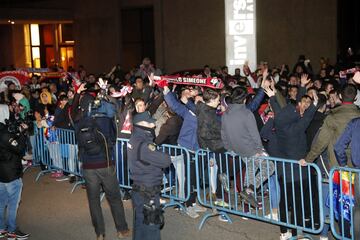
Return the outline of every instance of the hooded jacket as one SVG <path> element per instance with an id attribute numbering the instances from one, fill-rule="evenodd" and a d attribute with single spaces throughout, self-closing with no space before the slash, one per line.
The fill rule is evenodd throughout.
<path id="1" fill-rule="evenodd" d="M 13 134 L 8 131 L 6 126 L 0 123 L 0 178 L 0 182 L 4 183 L 8 183 L 13 181 L 23 176 L 23 170 L 21 161 L 25 147 L 26 138 L 22 135 L 17 135 Z"/>
<path id="2" fill-rule="evenodd" d="M 250 157 L 254 155 L 263 151 L 263 147 L 259 133 L 257 127 L 255 118 L 253 114 L 247 107 L 245 104 L 230 104 L 227 110 L 222 117 L 221 130 L 221 134 L 224 145 L 227 150 L 233 151 L 243 157 Z"/>
<path id="3" fill-rule="evenodd" d="M 199 146 L 204 149 L 208 149 L 214 152 L 223 152 L 225 151 L 223 142 L 221 138 L 221 120 L 216 114 L 216 109 L 209 106 L 204 103 L 200 102 L 196 105 L 196 113 L 198 121 L 197 136 L 198 138 Z"/>

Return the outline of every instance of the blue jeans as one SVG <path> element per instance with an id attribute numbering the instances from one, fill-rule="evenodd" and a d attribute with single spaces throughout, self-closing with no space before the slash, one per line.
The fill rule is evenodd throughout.
<path id="1" fill-rule="evenodd" d="M 16 220 L 17 212 L 19 204 L 21 197 L 23 183 L 21 178 L 20 178 L 8 183 L 4 183 L 0 182 L 0 230 L 6 230 L 10 232 L 14 232 L 17 228 L 16 224 Z M 6 209 L 6 215 L 4 213 Z"/>

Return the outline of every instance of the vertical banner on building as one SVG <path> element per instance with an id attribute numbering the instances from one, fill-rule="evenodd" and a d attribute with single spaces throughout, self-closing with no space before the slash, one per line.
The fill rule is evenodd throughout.
<path id="1" fill-rule="evenodd" d="M 225 0 L 225 13 L 226 35 L 226 63 L 229 69 L 229 73 L 232 74 L 234 73 L 234 69 L 240 67 L 247 61 L 249 62 L 249 65 L 252 70 L 255 70 L 257 62 L 256 55 L 257 57 L 256 48 L 256 0 Z"/>

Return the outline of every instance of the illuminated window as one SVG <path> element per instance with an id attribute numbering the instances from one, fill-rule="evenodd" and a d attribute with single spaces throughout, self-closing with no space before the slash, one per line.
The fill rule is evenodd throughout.
<path id="1" fill-rule="evenodd" d="M 25 67 L 32 67 L 31 50 L 30 33 L 30 28 L 28 24 L 25 24 L 24 27 L 24 35 L 25 53 Z"/>
<path id="2" fill-rule="evenodd" d="M 40 42 L 39 25 L 37 24 L 31 24 L 30 27 L 30 34 L 31 44 L 32 66 L 36 68 L 40 68 L 41 66 L 40 57 Z"/>
<path id="3" fill-rule="evenodd" d="M 34 46 L 39 46 L 40 44 L 39 26 L 38 24 L 37 24 L 32 24 L 30 25 L 31 37 L 31 44 Z"/>

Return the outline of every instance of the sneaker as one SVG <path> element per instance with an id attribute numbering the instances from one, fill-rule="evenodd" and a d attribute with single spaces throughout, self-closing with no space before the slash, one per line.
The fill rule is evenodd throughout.
<path id="1" fill-rule="evenodd" d="M 253 207 L 258 208 L 259 206 L 259 205 L 255 198 L 251 192 L 246 190 L 244 190 L 239 193 L 239 194 L 242 199 L 246 202 L 248 203 Z"/>
<path id="2" fill-rule="evenodd" d="M 131 193 L 130 195 L 129 191 L 126 190 L 125 192 L 124 190 L 123 201 L 131 200 Z"/>
<path id="3" fill-rule="evenodd" d="M 196 213 L 197 212 L 205 212 L 208 210 L 206 208 L 202 206 L 195 203 L 194 202 L 193 207 Z"/>
<path id="4" fill-rule="evenodd" d="M 0 230 L 0 238 L 3 238 L 7 236 L 7 231 L 5 230 Z"/>
<path id="5" fill-rule="evenodd" d="M 228 179 L 227 175 L 224 173 L 222 173 L 218 175 L 219 179 L 220 182 L 226 192 L 229 192 L 229 188 Z"/>
<path id="6" fill-rule="evenodd" d="M 58 172 L 54 171 L 56 172 L 52 172 L 50 175 L 51 178 L 57 178 L 58 176 Z"/>
<path id="7" fill-rule="evenodd" d="M 191 207 L 187 207 L 186 210 L 186 214 L 190 217 L 194 219 L 199 217 L 200 215 L 195 211 L 194 207 L 190 206 Z"/>
<path id="8" fill-rule="evenodd" d="M 228 208 L 229 206 L 230 205 L 226 202 L 222 200 L 218 200 L 214 202 L 215 205 L 221 207 Z"/>
<path id="9" fill-rule="evenodd" d="M 27 166 L 28 162 L 27 160 L 22 159 L 21 162 L 23 166 Z"/>
<path id="10" fill-rule="evenodd" d="M 26 153 L 24 157 L 23 155 L 23 159 L 26 160 L 32 160 L 33 159 L 33 155 L 31 154 Z"/>
<path id="11" fill-rule="evenodd" d="M 320 236 L 319 240 L 328 240 L 328 237 L 326 236 Z"/>
<path id="12" fill-rule="evenodd" d="M 287 232 L 285 233 L 281 233 L 280 236 L 280 240 L 287 240 L 291 238 L 292 238 L 292 233 L 291 232 Z"/>
<path id="13" fill-rule="evenodd" d="M 104 235 L 99 235 L 101 236 L 97 236 L 96 240 L 104 240 L 105 239 Z"/>
<path id="14" fill-rule="evenodd" d="M 163 205 L 167 203 L 167 201 L 165 199 L 161 198 L 160 198 L 159 202 L 160 200 L 160 205 Z"/>
<path id="15" fill-rule="evenodd" d="M 55 179 L 57 180 L 55 181 L 60 182 L 69 180 L 69 177 L 64 175 Z"/>
<path id="16" fill-rule="evenodd" d="M 122 239 L 131 237 L 132 235 L 132 231 L 130 229 L 126 229 L 128 230 L 118 231 L 117 234 L 118 239 Z"/>
<path id="17" fill-rule="evenodd" d="M 209 203 L 210 201 L 215 202 L 217 198 L 216 195 L 217 194 L 211 193 L 207 193 L 206 195 L 206 199 Z"/>
<path id="18" fill-rule="evenodd" d="M 219 215 L 218 218 L 219 221 L 224 222 L 229 222 L 229 221 L 225 216 L 221 215 Z"/>
<path id="19" fill-rule="evenodd" d="M 8 240 L 12 240 L 19 239 L 17 240 L 27 239 L 30 235 L 31 234 L 24 233 L 18 229 L 13 232 L 8 232 L 7 234 L 7 238 Z"/>
<path id="20" fill-rule="evenodd" d="M 76 182 L 76 176 L 70 176 L 69 183 L 72 184 L 72 183 Z"/>
<path id="21" fill-rule="evenodd" d="M 275 221 L 279 221 L 278 213 L 270 213 L 264 217 Z"/>

